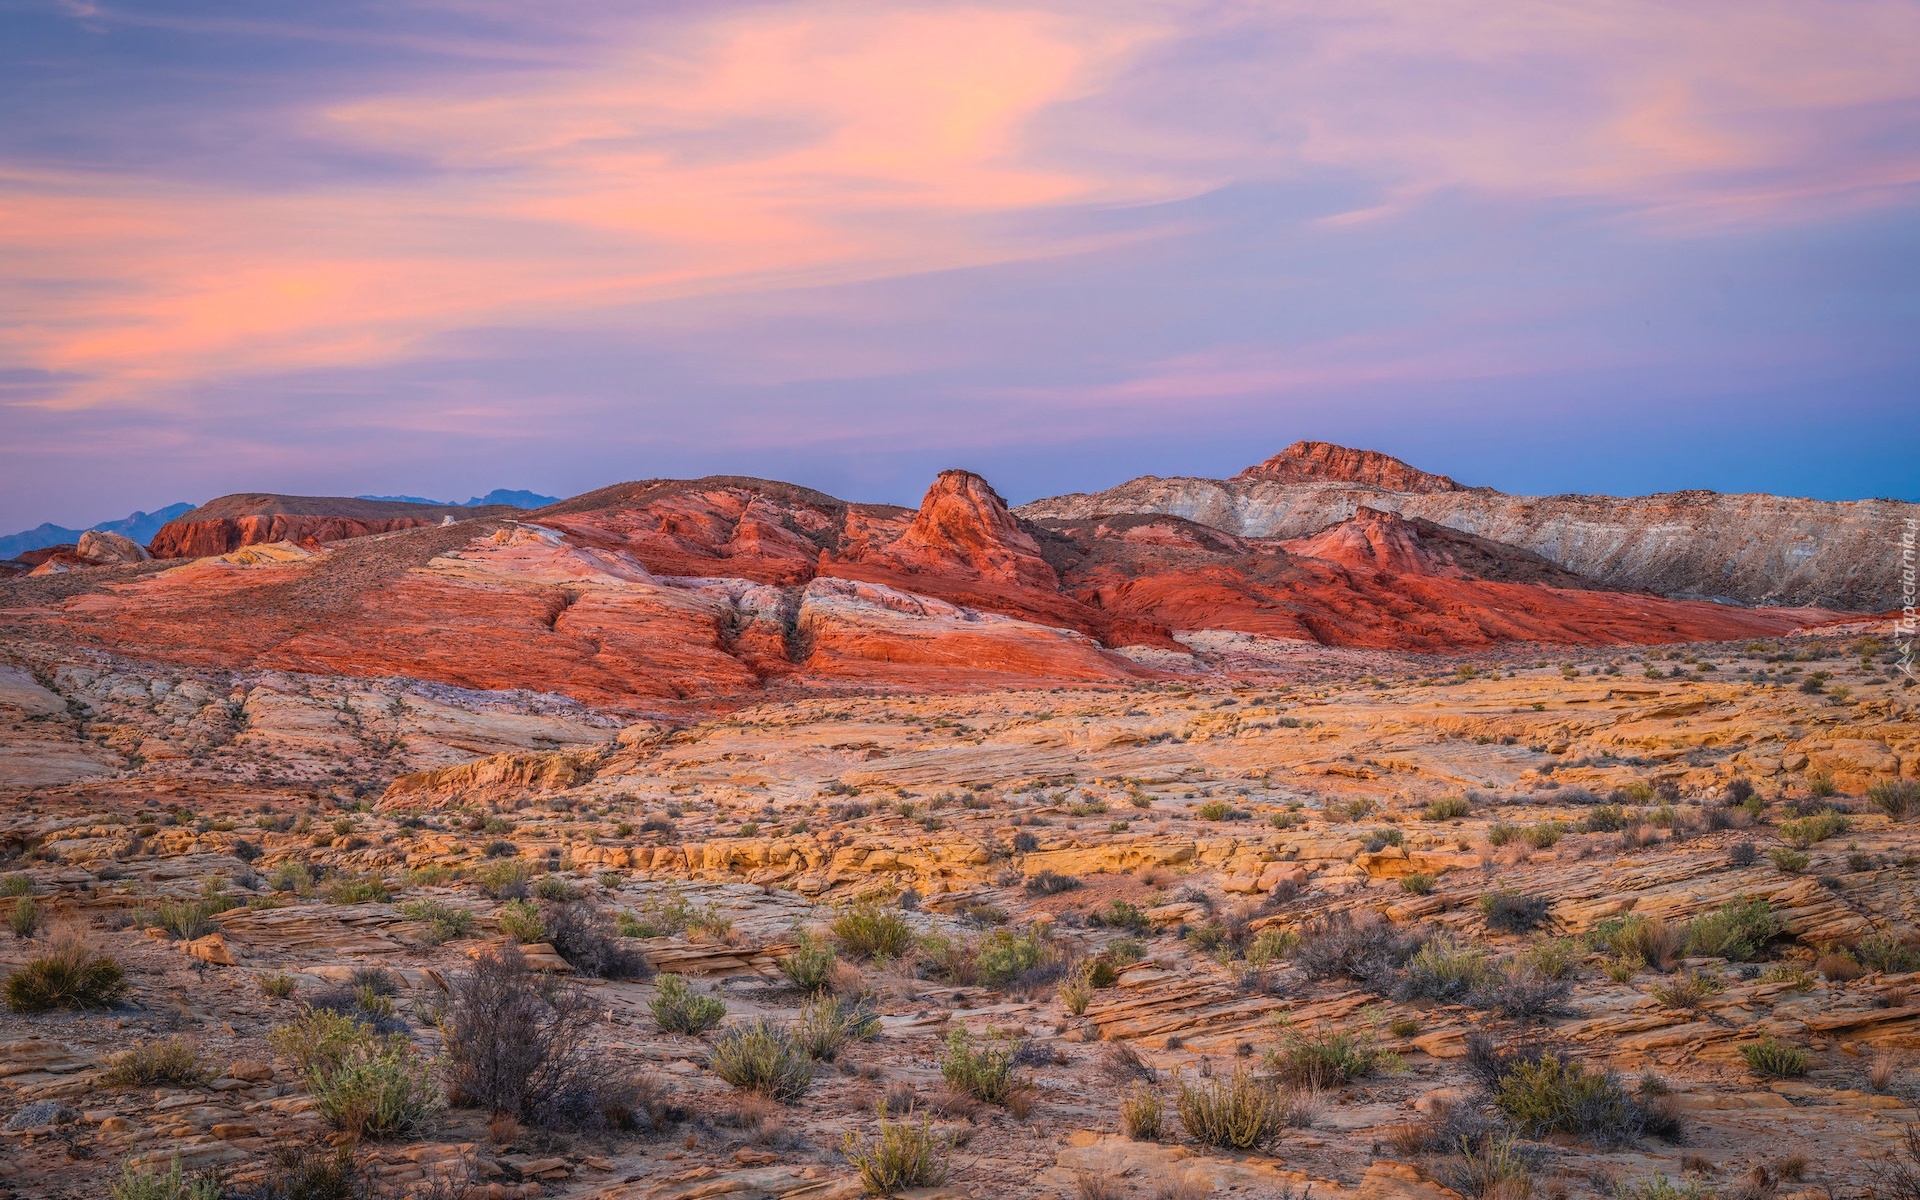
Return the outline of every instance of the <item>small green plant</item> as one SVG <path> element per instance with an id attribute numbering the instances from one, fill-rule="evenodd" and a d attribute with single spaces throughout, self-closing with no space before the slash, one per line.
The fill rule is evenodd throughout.
<path id="1" fill-rule="evenodd" d="M 814 1061 L 792 1035 L 763 1018 L 728 1029 L 716 1039 L 709 1057 L 709 1067 L 726 1082 L 739 1089 L 755 1092 L 784 1103 L 796 1100 L 809 1089 L 814 1075 Z"/>
<path id="2" fill-rule="evenodd" d="M 1449 1003 L 1460 1003 L 1492 982 L 1495 971 L 1482 950 L 1444 936 L 1437 936 L 1430 940 L 1406 963 L 1406 977 L 1400 992 L 1407 999 L 1428 999 Z"/>
<path id="3" fill-rule="evenodd" d="M 199 939 L 217 931 L 219 927 L 212 918 L 220 909 L 205 900 L 192 901 L 163 901 L 156 906 L 155 915 L 158 926 L 174 937 L 183 940 Z"/>
<path id="4" fill-rule="evenodd" d="M 297 981 L 289 974 L 282 972 L 268 972 L 259 976 L 258 983 L 263 994 L 269 998 L 278 1000 L 290 998 L 297 989 Z"/>
<path id="5" fill-rule="evenodd" d="M 1327 1088 L 1392 1068 L 1396 1063 L 1395 1058 L 1378 1047 L 1369 1031 L 1330 1030 L 1316 1035 L 1290 1032 L 1278 1048 L 1268 1053 L 1267 1062 L 1276 1075 L 1288 1083 L 1311 1088 Z"/>
<path id="6" fill-rule="evenodd" d="M 64 938 L 54 944 L 47 953 L 31 959 L 8 975 L 4 984 L 7 1009 L 19 1013 L 40 1013 L 61 1009 L 109 1009 L 130 991 L 122 966 L 110 955 L 96 954 L 79 938 Z"/>
<path id="7" fill-rule="evenodd" d="M 1708 997 L 1724 991 L 1724 985 L 1717 976 L 1695 971 L 1682 971 L 1666 981 L 1653 986 L 1648 990 L 1655 1000 L 1666 1007 L 1693 1010 L 1700 1008 Z"/>
<path id="8" fill-rule="evenodd" d="M 1401 877 L 1399 884 L 1403 891 L 1411 894 L 1424 896 L 1430 894 L 1434 889 L 1436 881 L 1432 874 L 1421 872 Z"/>
<path id="9" fill-rule="evenodd" d="M 533 873 L 532 864 L 522 859 L 512 859 L 490 863 L 475 873 L 474 879 L 486 894 L 498 900 L 513 895 L 523 896 Z"/>
<path id="10" fill-rule="evenodd" d="M 1294 930 L 1268 927 L 1255 934 L 1245 949 L 1245 958 L 1248 964 L 1259 969 L 1291 955 L 1300 945 L 1300 934 Z"/>
<path id="11" fill-rule="evenodd" d="M 1621 959 L 1636 963 L 1636 969 L 1649 966 L 1663 971 L 1669 962 L 1681 952 L 1685 943 L 1685 930 L 1641 914 L 1631 914 L 1625 917 L 1604 919 L 1587 936 L 1591 942 L 1610 950 Z"/>
<path id="12" fill-rule="evenodd" d="M 1143 1081 L 1136 1081 L 1121 1098 L 1120 1109 L 1122 1128 L 1128 1138 L 1138 1141 L 1157 1141 L 1162 1133 L 1164 1122 L 1164 1104 L 1158 1089 Z"/>
<path id="13" fill-rule="evenodd" d="M 15 873 L 0 878 L 0 897 L 10 898 L 32 896 L 36 890 L 33 878 L 23 873 Z"/>
<path id="14" fill-rule="evenodd" d="M 1797 992 L 1808 992 L 1817 984 L 1817 976 L 1814 972 L 1797 963 L 1779 963 L 1765 970 L 1761 977 L 1763 982 L 1785 984 L 1789 990 Z"/>
<path id="15" fill-rule="evenodd" d="M 1837 786 L 1831 771 L 1819 771 L 1808 774 L 1807 784 L 1810 795 L 1819 798 L 1833 797 L 1837 792 Z"/>
<path id="16" fill-rule="evenodd" d="M 1814 844 L 1845 833 L 1851 829 L 1851 823 L 1846 816 L 1829 809 L 1800 819 L 1784 822 L 1778 828 L 1779 835 L 1796 848 L 1803 850 Z"/>
<path id="17" fill-rule="evenodd" d="M 915 937 L 911 926 L 898 910 L 883 908 L 873 904 L 858 904 L 839 913 L 830 924 L 831 932 L 841 949 L 854 958 L 865 960 L 898 958 L 908 952 L 915 944 Z"/>
<path id="18" fill-rule="evenodd" d="M 1625 828 L 1628 822 L 1623 809 L 1616 805 L 1600 805 L 1591 810 L 1581 823 L 1581 828 L 1586 832 L 1617 832 Z"/>
<path id="19" fill-rule="evenodd" d="M 1522 933 L 1530 931 L 1546 919 L 1550 904 L 1545 898 L 1525 895 L 1503 889 L 1485 893 L 1477 901 L 1489 931 L 1508 933 Z"/>
<path id="20" fill-rule="evenodd" d="M 1151 921 L 1141 907 L 1124 900 L 1113 900 L 1108 907 L 1097 914 L 1099 924 L 1128 930 L 1135 933 L 1144 932 L 1151 927 Z"/>
<path id="21" fill-rule="evenodd" d="M 1073 1016 L 1084 1016 L 1095 993 L 1090 962 L 1068 973 L 1058 986 L 1057 992 L 1062 1003 Z"/>
<path id="22" fill-rule="evenodd" d="M 1536 935 L 1528 950 L 1520 956 L 1521 962 L 1545 979 L 1560 980 L 1571 976 L 1583 953 L 1581 943 L 1575 938 L 1556 938 L 1545 935 Z"/>
<path id="23" fill-rule="evenodd" d="M 548 873 L 533 884 L 533 895 L 538 899 L 562 903 L 579 898 L 577 890 L 561 876 Z"/>
<path id="24" fill-rule="evenodd" d="M 1501 847 L 1519 838 L 1523 832 L 1522 827 L 1508 822 L 1494 822 L 1488 827 L 1487 840 L 1492 847 Z"/>
<path id="25" fill-rule="evenodd" d="M 1860 940 L 1853 948 L 1856 959 L 1864 966 L 1872 970 L 1893 974 L 1920 971 L 1920 945 L 1910 941 L 1902 941 L 1886 934 L 1872 934 Z"/>
<path id="26" fill-rule="evenodd" d="M 1591 1070 L 1576 1062 L 1565 1062 L 1549 1055 L 1514 1064 L 1498 1079 L 1494 1103 L 1522 1133 L 1535 1138 L 1553 1133 L 1597 1136 L 1610 1141 L 1634 1126 L 1635 1111 L 1630 1099 L 1611 1072 Z"/>
<path id="27" fill-rule="evenodd" d="M 1733 901 L 1714 911 L 1697 916 L 1687 927 L 1687 953 L 1696 956 L 1720 957 L 1736 961 L 1748 961 L 1760 955 L 1768 941 L 1781 931 L 1781 921 L 1771 910 L 1768 900 L 1762 899 Z"/>
<path id="28" fill-rule="evenodd" d="M 818 995 L 830 989 L 838 963 L 837 957 L 831 948 L 821 944 L 809 935 L 803 934 L 794 950 L 779 961 L 779 968 L 784 976 L 799 989 L 811 995 Z"/>
<path id="29" fill-rule="evenodd" d="M 1014 1073 L 1014 1047 L 1008 1040 L 996 1034 L 976 1049 L 964 1028 L 955 1028 L 950 1034 L 940 1064 L 942 1075 L 952 1089 L 982 1102 L 1004 1106 L 1023 1082 Z"/>
<path id="30" fill-rule="evenodd" d="M 719 1024 L 726 1014 L 726 1003 L 718 997 L 694 992 L 681 975 L 667 974 L 659 977 L 655 994 L 649 1004 L 649 1010 L 658 1028 L 663 1032 L 696 1035 Z"/>
<path id="31" fill-rule="evenodd" d="M 1196 813 L 1201 819 L 1214 822 L 1228 820 L 1234 811 L 1231 805 L 1223 800 L 1214 799 L 1205 802 L 1198 806 Z"/>
<path id="32" fill-rule="evenodd" d="M 541 942 L 547 932 L 539 909 L 530 899 L 516 899 L 507 903 L 497 917 L 500 930 L 517 942 L 524 944 Z"/>
<path id="33" fill-rule="evenodd" d="M 880 1029 L 879 1014 L 865 998 L 845 999 L 822 995 L 804 1003 L 792 1031 L 795 1038 L 812 1059 L 831 1062 L 848 1042 L 876 1038 Z"/>
<path id="34" fill-rule="evenodd" d="M 433 1082 L 431 1064 L 421 1057 L 403 1034 L 364 1040 L 350 1047 L 338 1061 L 309 1070 L 305 1078 L 318 1110 L 335 1128 L 358 1140 L 406 1136 L 420 1128 L 439 1103 L 439 1093 Z"/>
<path id="35" fill-rule="evenodd" d="M 1395 1038 L 1408 1039 L 1418 1035 L 1422 1028 L 1422 1023 L 1418 1018 L 1411 1015 L 1400 1015 L 1391 1020 L 1388 1026 L 1389 1031 Z"/>
<path id="36" fill-rule="evenodd" d="M 109 1200 L 220 1200 L 225 1193 L 223 1182 L 217 1173 L 197 1173 L 191 1176 L 185 1174 L 177 1154 L 171 1161 L 170 1169 L 163 1174 L 143 1168 L 130 1161 L 124 1163 L 119 1180 L 109 1185 Z"/>
<path id="37" fill-rule="evenodd" d="M 324 897 L 331 904 L 384 903 L 391 899 L 391 894 L 385 882 L 377 876 L 345 876 L 330 881 L 324 889 Z"/>
<path id="38" fill-rule="evenodd" d="M 1800 874 L 1807 870 L 1811 862 L 1810 856 L 1803 852 L 1785 847 L 1776 847 L 1769 852 L 1769 857 L 1776 868 L 1787 874 Z"/>
<path id="39" fill-rule="evenodd" d="M 1565 834 L 1567 826 L 1557 821 L 1546 821 L 1526 827 L 1520 835 L 1530 845 L 1538 849 L 1547 849 L 1553 847 Z"/>
<path id="40" fill-rule="evenodd" d="M 435 945 L 469 936 L 474 924 L 473 914 L 466 910 L 436 899 L 418 899 L 402 905 L 399 912 L 406 920 L 422 923 L 426 928 L 426 942 Z"/>
<path id="41" fill-rule="evenodd" d="M 1225 1078 L 1215 1078 L 1192 1084 L 1180 1079 L 1176 1107 L 1184 1129 L 1191 1138 L 1206 1145 L 1239 1151 L 1256 1150 L 1273 1140 L 1286 1125 L 1286 1105 L 1275 1088 L 1242 1069 Z"/>
<path id="42" fill-rule="evenodd" d="M 1437 822 L 1461 819 L 1471 815 L 1472 804 L 1465 797 L 1446 797 L 1431 801 L 1426 807 L 1422 815 L 1424 820 Z"/>
<path id="43" fill-rule="evenodd" d="M 1054 952 L 1042 935 L 1036 932 L 1021 933 L 1006 929 L 996 929 L 981 940 L 974 955 L 975 970 L 981 983 L 991 987 L 1001 987 L 1014 982 L 1021 976 L 1053 958 Z"/>
<path id="44" fill-rule="evenodd" d="M 1762 1077 L 1795 1078 L 1806 1075 L 1810 1068 L 1809 1056 L 1805 1050 L 1767 1035 L 1758 1042 L 1745 1044 L 1738 1048 L 1749 1069 Z"/>
<path id="45" fill-rule="evenodd" d="M 1637 1184 L 1623 1185 L 1615 1188 L 1613 1194 L 1620 1200 L 1715 1200 L 1719 1193 L 1712 1185 L 1696 1177 L 1688 1177 L 1677 1183 L 1657 1172 L 1653 1177 Z"/>
<path id="46" fill-rule="evenodd" d="M 844 1136 L 843 1150 L 848 1162 L 855 1167 L 866 1195 L 890 1196 L 911 1188 L 936 1187 L 946 1182 L 950 1171 L 951 1139 L 933 1132 L 928 1119 L 892 1121 L 882 1114 L 876 1136 L 870 1141 L 853 1133 Z"/>
<path id="47" fill-rule="evenodd" d="M 1895 821 L 1903 820 L 1909 813 L 1920 813 L 1920 782 L 1905 779 L 1876 782 L 1869 786 L 1866 794 L 1869 801 Z"/>
<path id="48" fill-rule="evenodd" d="M 42 912 L 35 898 L 30 895 L 25 895 L 16 900 L 8 916 L 9 929 L 16 938 L 32 939 L 38 931 L 42 918 Z"/>
<path id="49" fill-rule="evenodd" d="M 177 1037 L 159 1041 L 142 1042 L 110 1058 L 100 1078 L 102 1084 L 109 1087 L 160 1086 L 196 1087 L 203 1085 L 213 1077 L 213 1072 L 201 1059 L 197 1045 L 188 1039 Z"/>

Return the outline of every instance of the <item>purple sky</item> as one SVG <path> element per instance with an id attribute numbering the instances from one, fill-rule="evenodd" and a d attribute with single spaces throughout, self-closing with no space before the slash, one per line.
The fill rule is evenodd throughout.
<path id="1" fill-rule="evenodd" d="M 1302 436 L 1378 448 L 1466 481 L 1516 491 L 1762 490 L 1832 498 L 1920 493 L 1920 5 L 1846 0 L 1472 4 L 1457 0 L 1206 4 L 510 3 L 474 0 L 307 5 L 0 0 L 0 534 L 48 520 L 75 525 L 236 490 L 469 496 L 503 485 L 567 495 L 622 479 L 727 472 L 778 476 L 855 498 L 911 503 L 941 466 L 980 469 L 1015 501 L 1153 474 L 1228 474 Z"/>

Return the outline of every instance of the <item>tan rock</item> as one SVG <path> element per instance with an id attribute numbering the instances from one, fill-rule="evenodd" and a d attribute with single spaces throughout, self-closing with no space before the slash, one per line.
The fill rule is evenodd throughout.
<path id="1" fill-rule="evenodd" d="M 191 957 L 216 965 L 225 966 L 238 965 L 238 958 L 228 944 L 223 934 L 216 932 L 200 938 L 180 943 L 180 948 Z"/>

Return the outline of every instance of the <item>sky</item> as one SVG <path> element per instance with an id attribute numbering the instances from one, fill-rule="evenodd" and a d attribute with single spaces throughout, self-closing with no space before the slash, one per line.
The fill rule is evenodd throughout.
<path id="1" fill-rule="evenodd" d="M 463 497 L 506 486 L 566 496 L 619 480 L 729 473 L 791 479 L 852 499 L 912 503 L 942 467 L 977 469 L 1012 500 L 1109 486 L 1140 474 L 1226 476 L 1302 437 L 1379 449 L 1465 481 L 1525 493 L 1711 490 L 1920 500 L 1920 5 L 1910 0 L 1632 0 L 911 3 L 336 0 L 329 4 L 0 0 L 0 533 L 50 520 L 73 526 L 234 491 Z"/>

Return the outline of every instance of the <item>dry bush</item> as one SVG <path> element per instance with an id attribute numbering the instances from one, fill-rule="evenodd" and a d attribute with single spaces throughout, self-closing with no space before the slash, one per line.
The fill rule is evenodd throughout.
<path id="1" fill-rule="evenodd" d="M 562 958 L 584 976 L 619 980 L 648 978 L 651 973 L 644 957 L 621 942 L 613 920 L 608 914 L 583 900 L 542 905 L 541 918 L 546 940 Z"/>
<path id="2" fill-rule="evenodd" d="M 1889 1053 L 1883 1052 L 1875 1056 L 1868 1069 L 1868 1086 L 1873 1092 L 1886 1093 L 1892 1091 L 1897 1074 L 1896 1060 Z"/>
<path id="3" fill-rule="evenodd" d="M 1300 942 L 1294 953 L 1294 962 L 1311 978 L 1345 977 L 1381 989 L 1389 984 L 1395 971 L 1415 953 L 1420 939 L 1413 934 L 1396 930 L 1379 917 L 1369 913 L 1357 920 L 1350 911 L 1342 910 L 1313 921 L 1302 930 Z"/>
<path id="4" fill-rule="evenodd" d="M 198 1046 L 189 1039 L 177 1037 L 159 1041 L 143 1042 L 111 1057 L 99 1080 L 105 1087 L 164 1086 L 199 1087 L 213 1078 L 213 1071 L 200 1057 Z"/>
<path id="5" fill-rule="evenodd" d="M 1129 1043 L 1116 1041 L 1108 1043 L 1100 1056 L 1099 1065 L 1100 1074 L 1109 1081 L 1116 1083 L 1127 1083 L 1137 1081 L 1151 1082 L 1156 1076 L 1154 1069 L 1145 1063 L 1135 1048 Z"/>
<path id="6" fill-rule="evenodd" d="M 507 945 L 485 953 L 450 981 L 449 997 L 441 1027 L 445 1039 L 449 1095 L 454 1103 L 513 1115 L 535 1126 L 584 1125 L 590 1128 L 632 1120 L 635 1086 L 620 1077 L 612 1060 L 592 1053 L 587 1036 L 601 1016 L 599 1004 L 577 983 L 535 974 L 516 947 Z"/>
<path id="7" fill-rule="evenodd" d="M 761 1093 L 781 1102 L 792 1102 L 806 1093 L 814 1077 L 814 1063 L 804 1047 L 788 1032 L 764 1019 L 732 1027 L 716 1039 L 709 1055 L 709 1068 L 733 1087 Z"/>
<path id="8" fill-rule="evenodd" d="M 867 1194 L 879 1196 L 892 1195 L 909 1188 L 936 1187 L 946 1182 L 950 1168 L 951 1140 L 933 1132 L 928 1119 L 892 1121 L 882 1116 L 876 1136 L 871 1140 L 849 1133 L 845 1138 L 843 1148 L 848 1161 L 855 1166 Z"/>
<path id="9" fill-rule="evenodd" d="M 5 982 L 6 1007 L 16 1013 L 42 1013 L 62 1008 L 83 1010 L 111 1008 L 130 991 L 120 964 L 110 955 L 98 954 L 78 935 L 68 931 L 56 937 L 46 953 L 35 957 L 9 974 Z"/>
<path id="10" fill-rule="evenodd" d="M 1164 1105 L 1158 1090 L 1148 1083 L 1136 1082 L 1121 1098 L 1120 1115 L 1123 1132 L 1132 1140 L 1157 1141 L 1162 1133 L 1164 1118 Z"/>
<path id="11" fill-rule="evenodd" d="M 1204 1144 L 1232 1150 L 1256 1150 L 1271 1141 L 1287 1124 L 1287 1112 L 1277 1089 L 1240 1069 L 1228 1077 L 1205 1080 L 1196 1085 L 1180 1080 L 1176 1107 L 1187 1135 Z"/>
<path id="12" fill-rule="evenodd" d="M 1076 1200 L 1122 1200 L 1126 1192 L 1120 1177 L 1105 1169 L 1079 1169 L 1074 1172 Z"/>

